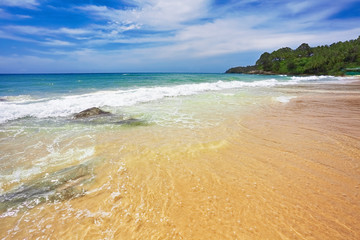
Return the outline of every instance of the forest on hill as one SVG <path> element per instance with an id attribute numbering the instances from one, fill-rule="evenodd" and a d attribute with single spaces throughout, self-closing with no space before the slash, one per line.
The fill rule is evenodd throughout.
<path id="1" fill-rule="evenodd" d="M 306 43 L 301 44 L 298 48 L 294 50 L 288 47 L 281 48 L 271 53 L 265 52 L 260 57 L 253 66 L 231 68 L 225 72 L 228 73 L 236 73 L 259 74 L 277 74 L 300 75 L 344 75 L 346 68 L 353 68 L 360 67 L 360 35 L 357 39 L 343 42 L 339 42 L 328 45 L 315 47 L 311 47 Z"/>

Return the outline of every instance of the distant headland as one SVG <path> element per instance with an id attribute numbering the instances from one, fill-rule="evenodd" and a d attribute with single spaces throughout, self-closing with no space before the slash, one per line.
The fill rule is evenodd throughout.
<path id="1" fill-rule="evenodd" d="M 298 48 L 294 50 L 288 47 L 281 48 L 271 53 L 265 52 L 260 57 L 253 66 L 240 67 L 241 66 L 228 69 L 226 73 L 264 74 L 310 75 L 334 75 L 336 76 L 348 74 L 360 74 L 360 36 L 355 40 L 334 43 L 330 45 L 311 47 L 306 43 L 301 44 Z"/>

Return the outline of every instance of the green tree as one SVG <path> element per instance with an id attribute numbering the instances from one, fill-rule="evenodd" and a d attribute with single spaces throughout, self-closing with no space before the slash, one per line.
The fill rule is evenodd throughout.
<path id="1" fill-rule="evenodd" d="M 311 57 L 313 53 L 312 49 L 311 48 L 307 43 L 304 43 L 300 45 L 295 51 L 296 56 L 299 57 Z"/>
<path id="2" fill-rule="evenodd" d="M 264 52 L 257 61 L 255 66 L 250 66 L 243 68 L 240 67 L 231 69 L 231 72 L 255 72 L 267 71 L 276 74 L 293 74 L 297 75 L 304 74 L 327 75 L 340 75 L 344 74 L 343 69 L 351 67 L 360 67 L 360 35 L 357 39 L 343 42 L 332 43 L 330 46 L 326 45 L 312 48 L 306 43 L 302 43 L 297 49 L 293 50 L 287 47 L 281 48 L 271 53 Z"/>
<path id="3" fill-rule="evenodd" d="M 270 71 L 272 68 L 272 64 L 271 57 L 270 53 L 266 52 L 262 54 L 259 59 L 256 63 L 256 66 L 258 66 L 263 69 L 261 70 Z"/>

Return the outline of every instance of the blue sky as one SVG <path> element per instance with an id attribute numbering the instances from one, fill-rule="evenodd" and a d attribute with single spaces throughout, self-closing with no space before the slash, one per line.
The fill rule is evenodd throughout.
<path id="1" fill-rule="evenodd" d="M 304 42 L 314 46 L 328 44 L 357 38 L 360 34 L 360 0 L 304 0 L 237 0 L 125 0 L 0 0 L 0 73 L 68 73 L 85 72 L 223 72 L 229 67 L 253 64 L 264 50 L 270 52 L 284 46 L 295 48 Z"/>

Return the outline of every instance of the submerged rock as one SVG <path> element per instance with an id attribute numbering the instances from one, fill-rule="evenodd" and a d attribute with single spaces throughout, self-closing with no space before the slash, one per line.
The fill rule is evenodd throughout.
<path id="1" fill-rule="evenodd" d="M 90 167 L 85 164 L 80 164 L 80 165 L 69 167 L 58 171 L 39 179 L 34 180 L 14 190 L 0 196 L 0 211 L 4 211 L 9 208 L 21 205 L 28 207 L 34 206 L 48 200 L 51 201 L 60 200 L 64 200 L 83 195 L 85 191 L 78 186 L 85 182 L 91 180 L 92 176 Z"/>
<path id="2" fill-rule="evenodd" d="M 115 124 L 124 125 L 138 126 L 139 125 L 147 125 L 145 124 L 147 123 L 142 120 L 134 118 L 130 118 L 130 119 L 123 120 L 115 122 Z"/>
<path id="3" fill-rule="evenodd" d="M 147 125 L 147 122 L 143 120 L 132 117 L 124 116 L 126 115 L 113 114 L 109 112 L 104 111 L 96 107 L 93 107 L 80 112 L 74 115 L 72 120 L 77 120 L 76 122 L 83 124 L 96 124 L 94 125 L 103 124 L 113 124 L 117 125 L 136 126 Z"/>
<path id="4" fill-rule="evenodd" d="M 86 118 L 94 116 L 103 115 L 109 115 L 112 113 L 104 111 L 96 107 L 93 107 L 80 112 L 74 115 L 74 117 L 75 119 Z"/>

